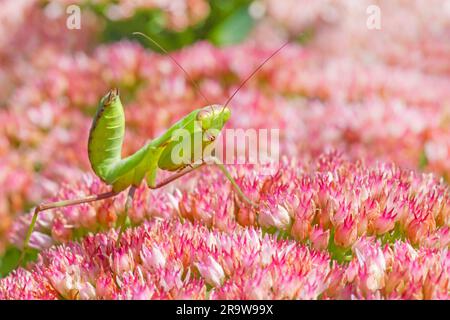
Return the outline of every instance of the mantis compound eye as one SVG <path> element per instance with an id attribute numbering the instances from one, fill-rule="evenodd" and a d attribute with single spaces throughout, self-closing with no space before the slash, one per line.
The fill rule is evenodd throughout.
<path id="1" fill-rule="evenodd" d="M 203 130 L 207 130 L 207 129 L 211 128 L 213 117 L 213 111 L 207 107 L 199 111 L 197 115 L 197 121 L 199 121 Z"/>
<path id="2" fill-rule="evenodd" d="M 203 108 L 205 109 L 200 110 L 197 115 L 197 119 L 198 121 L 202 121 L 205 120 L 211 116 L 211 110 L 206 109 L 208 108 Z"/>

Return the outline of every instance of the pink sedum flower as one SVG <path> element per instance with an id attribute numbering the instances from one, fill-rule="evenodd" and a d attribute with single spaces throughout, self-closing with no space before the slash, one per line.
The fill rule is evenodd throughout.
<path id="1" fill-rule="evenodd" d="M 342 222 L 337 225 L 335 230 L 334 241 L 338 246 L 346 248 L 351 246 L 357 239 L 357 227 L 355 219 L 349 214 Z"/>
<path id="2" fill-rule="evenodd" d="M 224 272 L 220 264 L 216 262 L 216 260 L 209 255 L 204 261 L 196 264 L 198 270 L 201 275 L 209 285 L 216 287 L 220 286 L 223 283 L 225 276 Z"/>
<path id="3" fill-rule="evenodd" d="M 276 207 L 271 210 L 266 209 L 262 209 L 259 214 L 258 219 L 260 226 L 267 228 L 274 227 L 281 230 L 286 230 L 290 225 L 291 219 L 287 210 L 281 205 L 277 205 Z"/>
<path id="4" fill-rule="evenodd" d="M 153 245 L 149 250 L 147 247 L 143 247 L 143 248 L 140 254 L 140 257 L 143 262 L 144 266 L 150 269 L 155 269 L 164 268 L 164 267 L 166 263 L 166 259 L 164 255 L 157 245 Z"/>
<path id="5" fill-rule="evenodd" d="M 330 230 L 326 230 L 326 231 L 320 228 L 319 226 L 315 226 L 311 231 L 309 236 L 311 241 L 312 247 L 318 250 L 326 250 L 328 246 L 330 235 Z"/>

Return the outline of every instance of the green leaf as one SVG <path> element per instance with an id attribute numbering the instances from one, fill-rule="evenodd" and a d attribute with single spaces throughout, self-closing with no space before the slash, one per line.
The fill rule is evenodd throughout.
<path id="1" fill-rule="evenodd" d="M 254 21 L 249 14 L 247 6 L 243 6 L 228 17 L 219 24 L 213 28 L 209 35 L 209 38 L 214 44 L 222 46 L 230 45 L 238 43 L 244 40 L 250 32 L 254 24 Z"/>
<path id="2" fill-rule="evenodd" d="M 6 251 L 4 255 L 0 259 L 0 279 L 6 276 L 13 270 L 18 266 L 19 259 L 21 254 L 21 252 L 18 248 L 14 247 L 9 247 Z M 39 251 L 34 249 L 30 249 L 28 253 L 25 256 L 23 263 L 24 266 L 29 262 L 36 260 Z"/>
<path id="3" fill-rule="evenodd" d="M 16 267 L 21 254 L 19 249 L 12 247 L 6 251 L 4 256 L 0 258 L 0 277 L 4 277 L 5 276 L 12 270 Z"/>

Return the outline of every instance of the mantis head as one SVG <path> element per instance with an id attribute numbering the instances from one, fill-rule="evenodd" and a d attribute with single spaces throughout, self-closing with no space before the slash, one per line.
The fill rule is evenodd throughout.
<path id="1" fill-rule="evenodd" d="M 222 129 L 231 116 L 231 111 L 228 107 L 217 104 L 214 105 L 206 106 L 199 111 L 195 119 L 200 123 L 202 130 L 209 141 L 214 141 L 218 134 Z"/>

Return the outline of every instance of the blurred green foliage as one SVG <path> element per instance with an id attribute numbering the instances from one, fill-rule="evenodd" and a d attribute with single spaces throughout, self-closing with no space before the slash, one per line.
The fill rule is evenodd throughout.
<path id="1" fill-rule="evenodd" d="M 12 246 L 8 248 L 3 256 L 0 256 L 0 278 L 4 277 L 10 272 L 17 267 L 21 253 L 21 251 L 17 248 Z M 26 265 L 28 262 L 35 261 L 38 255 L 38 251 L 33 249 L 28 252 L 22 262 L 22 265 Z"/>
<path id="2" fill-rule="evenodd" d="M 139 41 L 145 46 L 150 48 L 155 51 L 160 51 L 156 47 L 144 39 L 132 35 L 133 32 L 139 31 L 147 34 L 169 51 L 175 50 L 200 40 L 207 40 L 218 46 L 230 45 L 238 43 L 244 40 L 250 32 L 254 25 L 254 21 L 248 12 L 248 8 L 252 1 L 248 0 L 215 0 L 209 2 L 210 10 L 209 15 L 202 21 L 181 31 L 175 31 L 168 28 L 164 13 L 159 10 L 137 10 L 133 17 L 127 19 L 114 21 L 109 19 L 105 13 L 106 7 L 98 6 L 91 7 L 94 11 L 105 19 L 105 26 L 100 41 L 103 42 L 112 42 L 127 38 Z"/>
<path id="3" fill-rule="evenodd" d="M 3 256 L 0 256 L 0 278 L 3 276 L 7 275 L 11 270 L 15 268 L 20 256 L 20 250 L 15 248 L 11 248 L 7 250 Z"/>

